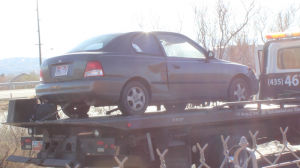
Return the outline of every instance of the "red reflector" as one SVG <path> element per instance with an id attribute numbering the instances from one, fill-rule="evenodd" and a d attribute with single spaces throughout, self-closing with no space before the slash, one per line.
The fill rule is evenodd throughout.
<path id="1" fill-rule="evenodd" d="M 114 150 L 115 146 L 113 144 L 110 146 L 112 150 L 113 148 Z"/>
<path id="2" fill-rule="evenodd" d="M 21 142 L 21 146 L 25 145 L 24 144 L 24 142 Z"/>
<path id="3" fill-rule="evenodd" d="M 44 82 L 43 74 L 41 68 L 40 71 L 40 82 Z"/>
<path id="4" fill-rule="evenodd" d="M 30 143 L 31 141 L 31 139 L 25 139 L 26 144 L 27 143 Z"/>
<path id="5" fill-rule="evenodd" d="M 104 145 L 104 142 L 102 141 L 97 141 L 97 145 Z"/>
<path id="6" fill-rule="evenodd" d="M 131 127 L 131 123 L 128 123 L 127 126 L 128 127 L 130 128 Z"/>
<path id="7" fill-rule="evenodd" d="M 84 74 L 84 77 L 100 76 L 104 76 L 104 73 L 101 65 L 100 62 L 96 61 L 88 61 L 86 67 Z"/>
<path id="8" fill-rule="evenodd" d="M 108 147 L 108 145 L 105 145 L 105 149 L 109 148 Z"/>

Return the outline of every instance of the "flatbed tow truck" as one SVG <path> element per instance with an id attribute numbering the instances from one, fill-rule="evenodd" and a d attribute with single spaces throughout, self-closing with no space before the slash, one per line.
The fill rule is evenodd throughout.
<path id="1" fill-rule="evenodd" d="M 223 146 L 220 135 L 229 136 L 228 149 L 230 149 L 240 141 L 241 136 L 245 136 L 251 142 L 251 137 L 246 133 L 250 130 L 254 132 L 259 130 L 258 143 L 263 143 L 272 140 L 281 140 L 281 134 L 278 130 L 279 127 L 290 127 L 287 137 L 291 144 L 299 136 L 300 124 L 300 101 L 295 91 L 299 82 L 299 77 L 285 77 L 285 80 L 269 74 L 271 64 L 265 61 L 272 61 L 272 49 L 277 43 L 295 41 L 296 39 L 289 40 L 269 42 L 262 52 L 263 56 L 258 57 L 262 60 L 260 78 L 260 85 L 265 87 L 267 81 L 267 88 L 260 87 L 260 96 L 267 100 L 224 103 L 214 107 L 205 107 L 185 110 L 179 113 L 175 113 L 163 111 L 152 112 L 137 116 L 112 115 L 92 117 L 84 119 L 72 118 L 53 120 L 41 120 L 30 122 L 37 100 L 31 99 L 10 100 L 6 125 L 28 128 L 30 136 L 21 138 L 21 150 L 39 150 L 36 158 L 16 156 L 12 155 L 8 157 L 7 161 L 26 163 L 47 167 L 96 167 L 117 167 L 118 165 L 113 156 L 117 156 L 122 161 L 126 156 L 128 159 L 124 167 L 144 167 L 151 168 L 160 166 L 160 158 L 156 153 L 157 148 L 160 152 L 168 148 L 168 152 L 164 157 L 165 163 L 168 167 L 177 168 L 190 168 L 192 164 L 199 165 L 199 152 L 194 153 L 191 148 L 198 143 L 202 146 L 207 143 L 209 145 L 205 151 L 206 163 L 213 168 L 219 167 L 224 159 Z M 287 96 L 278 92 L 274 93 L 267 90 L 280 86 L 294 88 L 292 94 L 295 98 L 270 99 L 270 97 L 277 98 L 281 95 Z M 283 50 L 277 45 L 276 50 Z M 268 78 L 272 77 L 272 84 Z M 280 80 L 282 85 L 277 85 Z M 231 167 L 227 163 L 225 167 Z M 298 48 L 300 43 L 298 38 Z M 268 96 L 269 92 L 273 96 Z"/>

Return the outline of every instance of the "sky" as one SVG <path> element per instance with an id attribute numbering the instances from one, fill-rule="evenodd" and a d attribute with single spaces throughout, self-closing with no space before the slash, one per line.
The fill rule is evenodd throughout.
<path id="1" fill-rule="evenodd" d="M 42 48 L 42 57 L 44 58 L 56 56 L 64 53 L 71 49 L 84 40 L 97 35 L 108 33 L 120 32 L 137 31 L 141 30 L 137 23 L 142 20 L 146 28 L 144 30 L 150 30 L 156 25 L 160 25 L 162 29 L 169 31 L 176 31 L 180 28 L 178 20 L 182 20 L 183 25 L 181 33 L 193 38 L 195 37 L 193 22 L 192 4 L 200 5 L 206 3 L 212 6 L 212 1 L 202 0 L 121 0 L 38 0 L 39 6 L 40 28 Z M 38 42 L 36 0 L 0 0 L 0 59 L 18 57 L 39 57 Z M 257 0 L 262 6 L 270 8 L 271 11 L 276 11 L 287 5 L 298 3 L 299 0 L 287 0 L 283 1 L 275 0 Z M 230 0 L 234 7 L 241 7 L 239 0 Z"/>

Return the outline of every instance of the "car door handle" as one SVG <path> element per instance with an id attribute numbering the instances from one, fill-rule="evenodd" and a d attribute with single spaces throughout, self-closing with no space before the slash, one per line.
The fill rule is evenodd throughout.
<path id="1" fill-rule="evenodd" d="M 178 65 L 174 64 L 172 65 L 174 69 L 179 69 L 181 67 Z"/>

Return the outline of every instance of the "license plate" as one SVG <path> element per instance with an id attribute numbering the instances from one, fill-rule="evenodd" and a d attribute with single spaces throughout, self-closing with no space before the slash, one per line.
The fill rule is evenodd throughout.
<path id="1" fill-rule="evenodd" d="M 100 152 L 104 152 L 104 148 L 97 148 L 97 151 Z"/>
<path id="2" fill-rule="evenodd" d="M 42 150 L 43 145 L 43 141 L 32 141 L 32 149 L 33 151 L 37 151 Z"/>
<path id="3" fill-rule="evenodd" d="M 56 66 L 55 75 L 56 76 L 63 76 L 67 75 L 68 71 L 68 65 L 63 65 L 59 66 Z"/>

